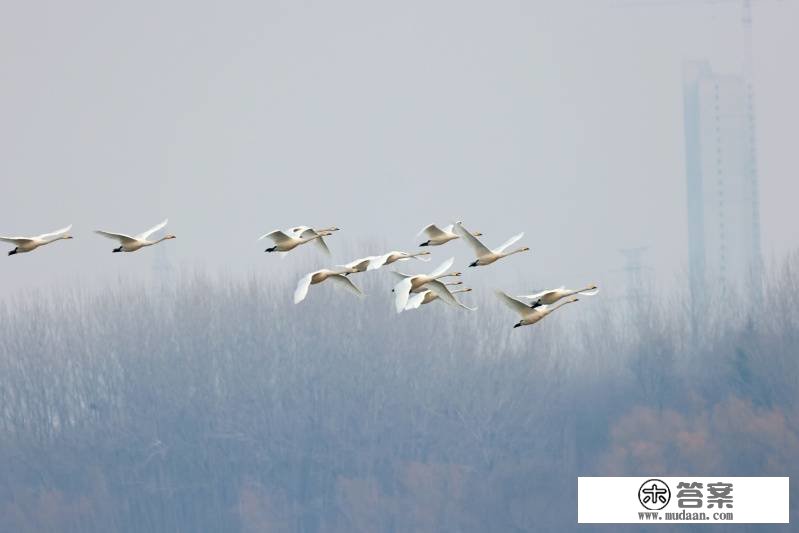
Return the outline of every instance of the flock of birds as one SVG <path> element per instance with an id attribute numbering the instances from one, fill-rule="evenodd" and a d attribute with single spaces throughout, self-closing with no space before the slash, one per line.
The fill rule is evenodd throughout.
<path id="1" fill-rule="evenodd" d="M 447 278 L 459 278 L 462 272 L 450 271 L 455 260 L 451 257 L 428 274 L 411 275 L 391 270 L 397 281 L 393 289 L 395 308 L 398 313 L 419 308 L 423 305 L 439 300 L 449 305 L 472 311 L 477 309 L 464 304 L 454 295 L 470 292 L 471 288 L 449 289 L 455 286 L 462 285 L 462 281 L 441 281 Z M 407 252 L 394 250 L 381 255 L 364 257 L 330 269 L 321 269 L 308 273 L 300 279 L 294 293 L 295 305 L 305 299 L 311 286 L 328 281 L 359 296 L 364 294 L 351 279 L 350 275 L 376 270 L 391 264 L 413 260 L 429 261 L 430 251 Z M 513 297 L 498 290 L 496 295 L 522 318 L 513 327 L 535 324 L 564 305 L 578 301 L 578 295 L 594 295 L 599 292 L 595 284 L 581 289 L 571 290 L 564 287 L 543 290 L 535 293 Z M 490 249 L 478 239 L 483 234 L 466 230 L 460 221 L 442 228 L 432 223 L 422 229 L 417 236 L 425 234 L 427 238 L 419 247 L 441 246 L 460 238 L 473 248 L 476 258 L 468 267 L 487 266 L 499 260 L 531 249 L 523 247 L 510 251 L 505 251 L 523 237 L 523 233 L 516 234 L 497 248 Z M 315 229 L 307 226 L 300 226 L 288 229 L 272 231 L 261 236 L 258 240 L 269 239 L 274 244 L 264 251 L 277 253 L 282 257 L 303 244 L 314 243 L 326 254 L 331 253 L 324 239 L 340 229 L 335 227 Z M 117 241 L 119 246 L 111 252 L 133 252 L 176 237 L 170 233 L 151 241 L 152 235 L 165 227 L 168 221 L 164 221 L 146 231 L 132 236 L 126 234 L 99 230 L 94 233 Z M 0 240 L 15 245 L 8 255 L 31 252 L 42 246 L 61 240 L 70 239 L 71 225 L 52 232 L 30 237 L 12 237 L 0 236 Z"/>

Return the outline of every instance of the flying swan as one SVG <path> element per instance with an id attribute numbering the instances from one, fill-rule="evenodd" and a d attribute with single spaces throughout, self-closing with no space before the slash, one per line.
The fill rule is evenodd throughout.
<path id="1" fill-rule="evenodd" d="M 310 286 L 321 283 L 329 279 L 337 286 L 348 290 L 359 296 L 363 296 L 363 292 L 348 278 L 344 274 L 349 273 L 345 270 L 338 270 L 322 269 L 307 274 L 300 279 L 294 293 L 294 303 L 298 304 L 306 298 Z"/>
<path id="2" fill-rule="evenodd" d="M 53 232 L 31 237 L 12 237 L 0 236 L 0 241 L 7 242 L 16 245 L 14 249 L 8 252 L 9 256 L 21 253 L 30 252 L 41 246 L 63 239 L 70 239 L 74 238 L 66 233 L 73 227 L 70 225 Z"/>
<path id="3" fill-rule="evenodd" d="M 299 245 L 314 241 L 319 243 L 320 247 L 328 256 L 330 252 L 322 238 L 332 234 L 332 229 L 316 230 L 306 227 L 300 227 L 289 230 L 275 230 L 259 237 L 258 240 L 262 240 L 267 237 L 274 242 L 274 246 L 265 249 L 265 252 L 279 252 L 282 258 L 285 252 L 289 252 Z M 303 231 L 294 231 L 300 229 Z"/>
<path id="4" fill-rule="evenodd" d="M 559 306 L 543 305 L 533 308 L 516 299 L 509 296 L 500 290 L 495 293 L 506 305 L 518 313 L 522 317 L 520 321 L 513 326 L 514 328 L 527 325 L 535 324 L 556 310 L 570 303 L 578 301 L 578 298 L 574 297 L 564 301 Z"/>
<path id="5" fill-rule="evenodd" d="M 441 300 L 449 304 L 472 310 L 455 299 L 445 285 L 439 279 L 446 277 L 451 277 L 460 276 L 461 272 L 456 272 L 446 273 L 454 262 L 454 258 L 450 258 L 428 275 L 418 275 L 410 276 L 395 272 L 395 275 L 403 277 L 394 287 L 395 299 L 395 306 L 397 313 L 400 313 L 406 308 L 410 294 L 418 289 L 424 287 L 432 291 L 439 296 Z"/>
<path id="6" fill-rule="evenodd" d="M 555 289 L 550 289 L 541 291 L 534 294 L 524 295 L 517 296 L 520 298 L 530 300 L 530 307 L 537 307 L 543 305 L 550 305 L 558 301 L 563 298 L 576 295 L 592 296 L 597 294 L 600 291 L 596 285 L 591 285 L 577 290 L 567 289 L 563 286 Z"/>
<path id="7" fill-rule="evenodd" d="M 524 236 L 523 232 L 514 236 L 509 239 L 499 247 L 493 250 L 489 249 L 472 234 L 467 231 L 460 223 L 455 223 L 455 232 L 462 236 L 467 243 L 474 249 L 477 259 L 469 265 L 470 267 L 483 266 L 488 265 L 502 258 L 518 253 L 531 250 L 527 247 L 520 248 L 510 252 L 503 251 Z"/>
<path id="8" fill-rule="evenodd" d="M 430 224 L 422 229 L 417 235 L 417 237 L 424 233 L 428 235 L 428 240 L 419 244 L 419 246 L 437 246 L 445 244 L 450 241 L 459 238 L 459 235 L 453 232 L 453 225 L 451 224 L 441 229 L 436 224 Z M 472 234 L 474 236 L 482 236 L 482 233 L 477 232 Z"/>
<path id="9" fill-rule="evenodd" d="M 147 240 L 152 234 L 160 230 L 167 225 L 168 219 L 144 232 L 134 236 L 129 236 L 125 234 L 109 232 L 101 230 L 96 230 L 95 233 L 111 239 L 117 240 L 121 245 L 117 248 L 113 249 L 112 252 L 134 252 L 144 247 L 151 246 L 165 240 L 176 239 L 175 235 L 169 234 L 165 235 L 159 239 L 153 241 Z"/>

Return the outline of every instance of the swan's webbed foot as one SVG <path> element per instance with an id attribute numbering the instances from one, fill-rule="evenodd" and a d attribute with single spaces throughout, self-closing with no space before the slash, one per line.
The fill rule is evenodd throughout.
<path id="1" fill-rule="evenodd" d="M 269 248 L 268 248 L 264 251 L 267 252 L 275 252 L 277 247 L 278 246 L 274 246 Z"/>
<path id="2" fill-rule="evenodd" d="M 478 265 L 478 261 L 475 261 L 467 266 L 471 267 L 477 267 Z"/>
<path id="3" fill-rule="evenodd" d="M 429 246 L 429 241 L 421 243 L 418 245 L 421 247 Z"/>
<path id="4" fill-rule="evenodd" d="M 521 326 L 522 324 L 520 323 L 518 323 L 514 325 L 513 328 L 516 328 Z"/>
<path id="5" fill-rule="evenodd" d="M 16 248 L 8 252 L 8 256 L 10 256 L 14 255 L 18 253 Z"/>
<path id="6" fill-rule="evenodd" d="M 112 253 L 117 253 L 122 252 L 122 248 L 121 246 L 112 250 Z"/>

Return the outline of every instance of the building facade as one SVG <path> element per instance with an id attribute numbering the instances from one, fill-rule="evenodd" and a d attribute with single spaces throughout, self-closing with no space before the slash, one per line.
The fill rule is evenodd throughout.
<path id="1" fill-rule="evenodd" d="M 750 85 L 743 76 L 716 74 L 708 62 L 687 62 L 684 66 L 684 121 L 685 133 L 690 284 L 693 295 L 703 297 L 712 292 L 733 290 L 742 294 L 759 291 L 762 269 L 758 184 L 754 130 L 755 126 Z"/>

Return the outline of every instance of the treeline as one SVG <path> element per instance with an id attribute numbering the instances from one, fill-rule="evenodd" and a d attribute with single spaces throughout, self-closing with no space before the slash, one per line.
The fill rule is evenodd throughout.
<path id="1" fill-rule="evenodd" d="M 248 532 L 561 531 L 576 529 L 576 476 L 581 475 L 799 475 L 799 255 L 772 270 L 760 298 L 717 294 L 698 308 L 686 293 L 639 301 L 595 298 L 570 306 L 535 326 L 513 329 L 517 317 L 490 294 L 468 294 L 481 309 L 473 314 L 434 303 L 398 316 L 392 310 L 388 275 L 358 278 L 370 295 L 362 301 L 325 285 L 313 288 L 307 301 L 295 307 L 286 295 L 285 280 L 213 278 L 195 274 L 174 277 L 169 283 L 121 287 L 102 293 L 63 290 L 5 302 L 0 317 L 0 532 Z"/>

